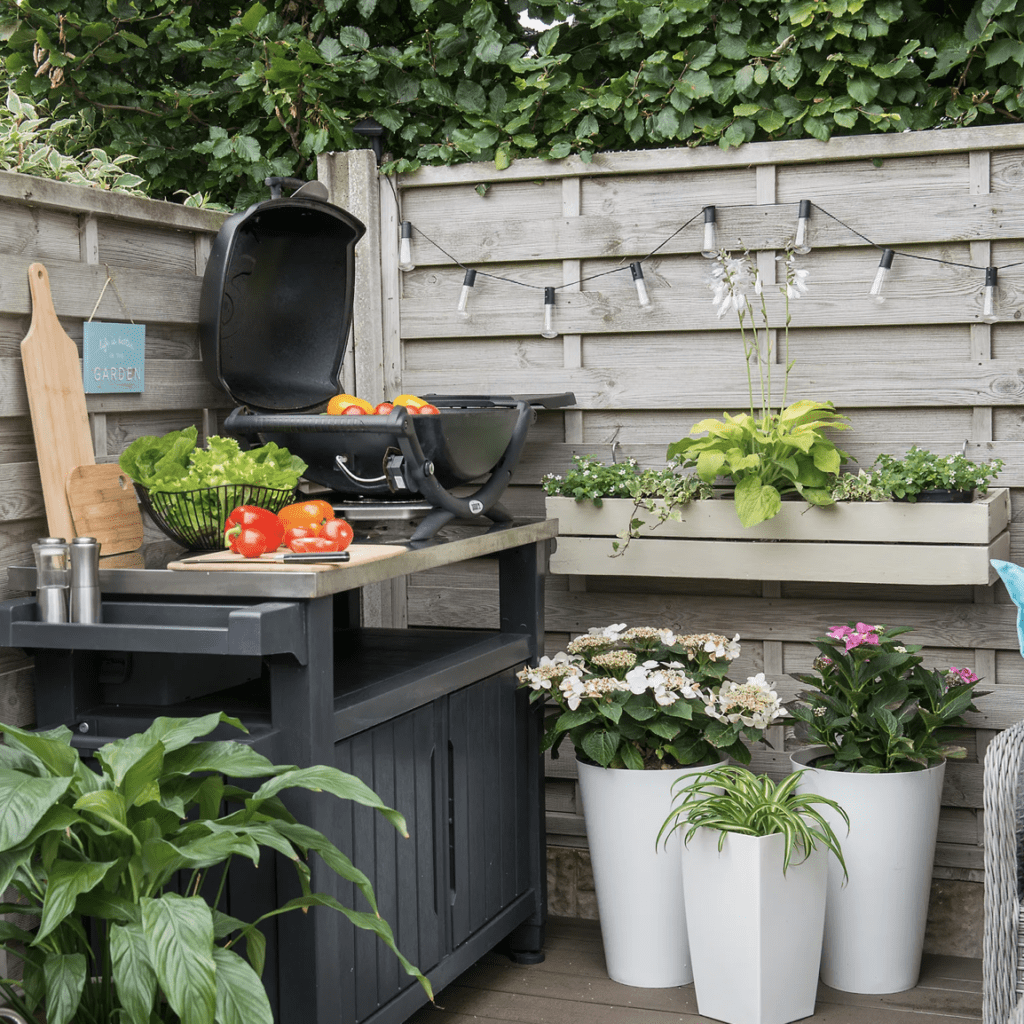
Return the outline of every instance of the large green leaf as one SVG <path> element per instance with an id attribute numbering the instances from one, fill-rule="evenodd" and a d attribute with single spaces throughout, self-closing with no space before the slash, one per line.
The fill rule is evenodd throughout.
<path id="1" fill-rule="evenodd" d="M 140 918 L 139 922 L 126 925 L 114 924 L 110 926 L 109 938 L 113 977 L 118 997 L 132 1024 L 149 1024 L 157 989 L 157 977 L 149 957 L 149 948 Z"/>
<path id="2" fill-rule="evenodd" d="M 158 781 L 162 771 L 164 759 L 164 745 L 158 742 L 130 767 L 125 774 L 121 788 L 123 792 L 125 805 L 129 807 L 160 799 L 160 789 Z"/>
<path id="3" fill-rule="evenodd" d="M 149 958 L 154 967 L 160 984 L 173 1010 L 188 1024 L 213 1024 L 216 998 L 215 967 L 213 956 L 213 925 L 211 908 L 201 897 L 183 897 L 166 892 L 161 898 L 142 898 L 143 927 L 148 947 Z"/>
<path id="4" fill-rule="evenodd" d="M 38 778 L 7 769 L 0 769 L 0 852 L 12 849 L 24 840 L 52 806 L 67 790 L 72 780 L 68 777 L 56 777 Z"/>
<path id="5" fill-rule="evenodd" d="M 751 527 L 774 517 L 781 510 L 781 498 L 778 490 L 770 485 L 763 485 L 757 476 L 749 476 L 738 482 L 735 489 L 735 506 L 741 524 L 746 527 Z"/>
<path id="6" fill-rule="evenodd" d="M 219 1024 L 275 1024 L 267 996 L 260 978 L 244 960 L 231 950 L 215 946 L 213 953 L 216 966 L 216 1017 Z"/>
<path id="7" fill-rule="evenodd" d="M 231 741 L 193 743 L 165 755 L 163 770 L 165 774 L 185 774 L 210 771 L 217 772 L 233 778 L 249 778 L 275 775 L 294 768 L 294 766 L 276 766 L 268 759 L 245 744 Z"/>
<path id="8" fill-rule="evenodd" d="M 583 750 L 592 760 L 603 767 L 607 767 L 613 759 L 620 742 L 620 736 L 618 732 L 607 729 L 598 729 L 586 733 L 582 741 Z"/>
<path id="9" fill-rule="evenodd" d="M 287 788 L 303 788 L 317 792 L 324 791 L 345 799 L 376 809 L 386 817 L 402 835 L 409 836 L 404 817 L 396 811 L 387 807 L 368 786 L 356 777 L 329 766 L 320 765 L 307 768 L 293 769 L 267 781 L 256 791 L 249 805 L 257 810 L 262 800 L 275 796 Z"/>
<path id="10" fill-rule="evenodd" d="M 42 762 L 51 773 L 58 776 L 68 776 L 72 775 L 79 760 L 77 752 L 70 746 L 71 731 L 63 726 L 50 730 L 31 731 L 0 723 L 0 729 L 14 746 L 27 750 Z"/>
<path id="11" fill-rule="evenodd" d="M 43 970 L 45 980 L 47 1024 L 66 1024 L 73 1020 L 79 1006 L 86 979 L 86 959 L 83 953 L 49 953 L 44 961 Z"/>
<path id="12" fill-rule="evenodd" d="M 95 888 L 115 865 L 117 861 L 103 862 L 57 860 L 50 868 L 39 931 L 33 944 L 37 945 L 73 911 L 78 896 Z"/>

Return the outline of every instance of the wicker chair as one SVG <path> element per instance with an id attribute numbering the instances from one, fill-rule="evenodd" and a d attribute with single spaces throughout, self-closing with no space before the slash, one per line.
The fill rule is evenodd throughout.
<path id="1" fill-rule="evenodd" d="M 1024 919 L 1022 915 L 1022 888 L 1021 856 L 1024 839 L 1024 724 L 1022 720 L 991 740 L 984 758 L 984 864 L 985 868 L 983 970 L 983 1024 L 1024 1024 L 1024 958 Z"/>

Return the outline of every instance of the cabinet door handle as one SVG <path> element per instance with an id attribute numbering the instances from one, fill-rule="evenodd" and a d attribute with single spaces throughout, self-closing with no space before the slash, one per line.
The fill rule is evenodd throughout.
<path id="1" fill-rule="evenodd" d="M 448 809 L 449 870 L 449 900 L 451 905 L 455 904 L 457 894 L 455 810 L 455 767 L 454 744 L 449 740 L 448 745 L 448 774 L 447 787 Z"/>

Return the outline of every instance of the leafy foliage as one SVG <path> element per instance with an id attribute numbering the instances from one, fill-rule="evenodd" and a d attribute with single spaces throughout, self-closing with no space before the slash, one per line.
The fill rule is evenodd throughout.
<path id="1" fill-rule="evenodd" d="M 0 747 L 0 892 L 14 885 L 23 901 L 0 906 L 0 912 L 28 915 L 36 922 L 28 927 L 0 923 L 0 947 L 25 961 L 21 989 L 0 978 L 8 1003 L 29 1018 L 44 1006 L 49 1024 L 150 1023 L 179 1020 L 195 1024 L 272 1024 L 271 1009 L 259 977 L 264 965 L 266 940 L 258 926 L 264 919 L 292 910 L 324 905 L 344 914 L 355 926 L 375 932 L 430 994 L 429 982 L 396 949 L 390 926 L 379 917 L 370 881 L 322 834 L 295 821 L 277 795 L 290 787 L 320 791 L 376 809 L 405 835 L 405 821 L 356 778 L 330 767 L 277 766 L 244 744 L 231 741 L 196 742 L 223 722 L 244 730 L 240 722 L 220 713 L 194 719 L 157 718 L 147 731 L 105 745 L 97 753 L 100 773 L 83 764 L 66 727 L 35 733 L 0 724 L 6 743 Z M 282 854 L 293 862 L 303 894 L 249 923 L 217 910 L 232 857 L 243 856 L 258 866 L 262 847 Z M 358 912 L 310 889 L 310 853 L 360 890 L 371 910 Z M 218 866 L 215 897 L 208 903 L 201 891 L 201 881 Z M 229 784 L 225 778 L 267 780 L 254 791 Z M 187 875 L 184 895 L 174 891 L 176 873 Z M 245 960 L 234 948 L 245 939 Z M 223 814 L 222 803 L 238 808 Z"/>
<path id="2" fill-rule="evenodd" d="M 726 836 L 729 832 L 758 837 L 779 834 L 784 836 L 783 874 L 788 870 L 794 851 L 801 851 L 805 860 L 820 843 L 835 854 L 846 876 L 846 869 L 839 840 L 831 827 L 813 805 L 823 803 L 839 813 L 849 828 L 849 815 L 834 801 L 818 794 L 796 792 L 800 781 L 807 769 L 794 772 L 776 784 L 768 776 L 755 774 L 743 768 L 722 764 L 695 776 L 682 777 L 673 784 L 673 809 L 659 831 L 658 842 L 668 838 L 676 829 L 685 829 L 684 844 L 702 827 L 720 831 L 719 850 L 723 848 Z"/>
<path id="3" fill-rule="evenodd" d="M 813 688 L 798 694 L 797 700 L 787 706 L 791 715 L 806 726 L 807 738 L 813 743 L 828 746 L 831 756 L 817 762 L 816 767 L 839 771 L 872 773 L 914 771 L 934 766 L 944 758 L 963 758 L 966 750 L 949 742 L 953 731 L 965 727 L 963 712 L 974 711 L 976 676 L 968 669 L 924 669 L 919 645 L 903 644 L 897 639 L 909 630 L 854 622 L 834 628 L 813 643 L 822 653 L 814 662 L 815 675 L 796 675 L 797 680 Z"/>
<path id="4" fill-rule="evenodd" d="M 562 710 L 548 717 L 542 749 L 556 748 L 567 734 L 579 758 L 604 767 L 635 770 L 711 763 L 725 754 L 745 764 L 751 759 L 743 739 L 760 740 L 766 727 L 785 713 L 762 673 L 739 685 L 727 678 L 728 662 L 739 656 L 738 636 L 731 640 L 716 634 L 675 635 L 671 630 L 613 624 L 574 638 L 565 651 L 517 673 L 522 685 L 531 688 L 530 701 L 550 700 Z"/>
<path id="5" fill-rule="evenodd" d="M 979 464 L 961 454 L 941 456 L 913 445 L 902 459 L 882 453 L 874 461 L 877 468 L 872 474 L 877 483 L 893 497 L 913 502 L 921 492 L 934 489 L 960 491 L 977 491 L 982 494 L 987 492 L 989 482 L 1000 472 L 1004 464 L 999 458 Z"/>
<path id="6" fill-rule="evenodd" d="M 388 131 L 389 169 L 490 159 L 499 170 L 519 156 L 592 158 L 594 152 L 679 145 L 737 146 L 745 141 L 839 135 L 1019 121 L 1024 103 L 1024 14 L 1012 0 L 980 0 L 971 7 L 942 0 L 532 0 L 297 0 L 240 7 L 220 0 L 183 5 L 171 0 L 22 0 L 1 27 L 8 76 L 30 102 L 64 100 L 86 120 L 82 139 L 111 153 L 132 154 L 152 196 L 168 197 L 183 187 L 238 205 L 254 197 L 267 174 L 308 177 L 317 153 L 366 146 L 352 128 L 364 116 L 376 118 Z M 522 10 L 552 26 L 542 31 L 525 28 L 516 17 Z"/>

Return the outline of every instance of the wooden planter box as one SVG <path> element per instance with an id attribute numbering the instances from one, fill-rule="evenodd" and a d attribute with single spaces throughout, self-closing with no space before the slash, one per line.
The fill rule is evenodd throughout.
<path id="1" fill-rule="evenodd" d="M 546 498 L 547 516 L 559 520 L 559 536 L 549 564 L 552 574 L 611 575 L 935 585 L 989 585 L 998 577 L 988 560 L 1009 558 L 1009 490 L 997 489 L 969 504 L 937 504 L 890 502 L 846 502 L 820 508 L 803 502 L 785 502 L 776 518 L 746 529 L 738 521 L 732 502 L 725 500 L 696 501 L 682 509 L 682 522 L 669 521 L 631 541 L 624 555 L 613 557 L 611 541 L 628 526 L 634 504 L 629 499 L 607 499 L 600 510 L 588 501 L 578 503 L 572 498 Z M 651 518 L 642 512 L 636 518 Z"/>

